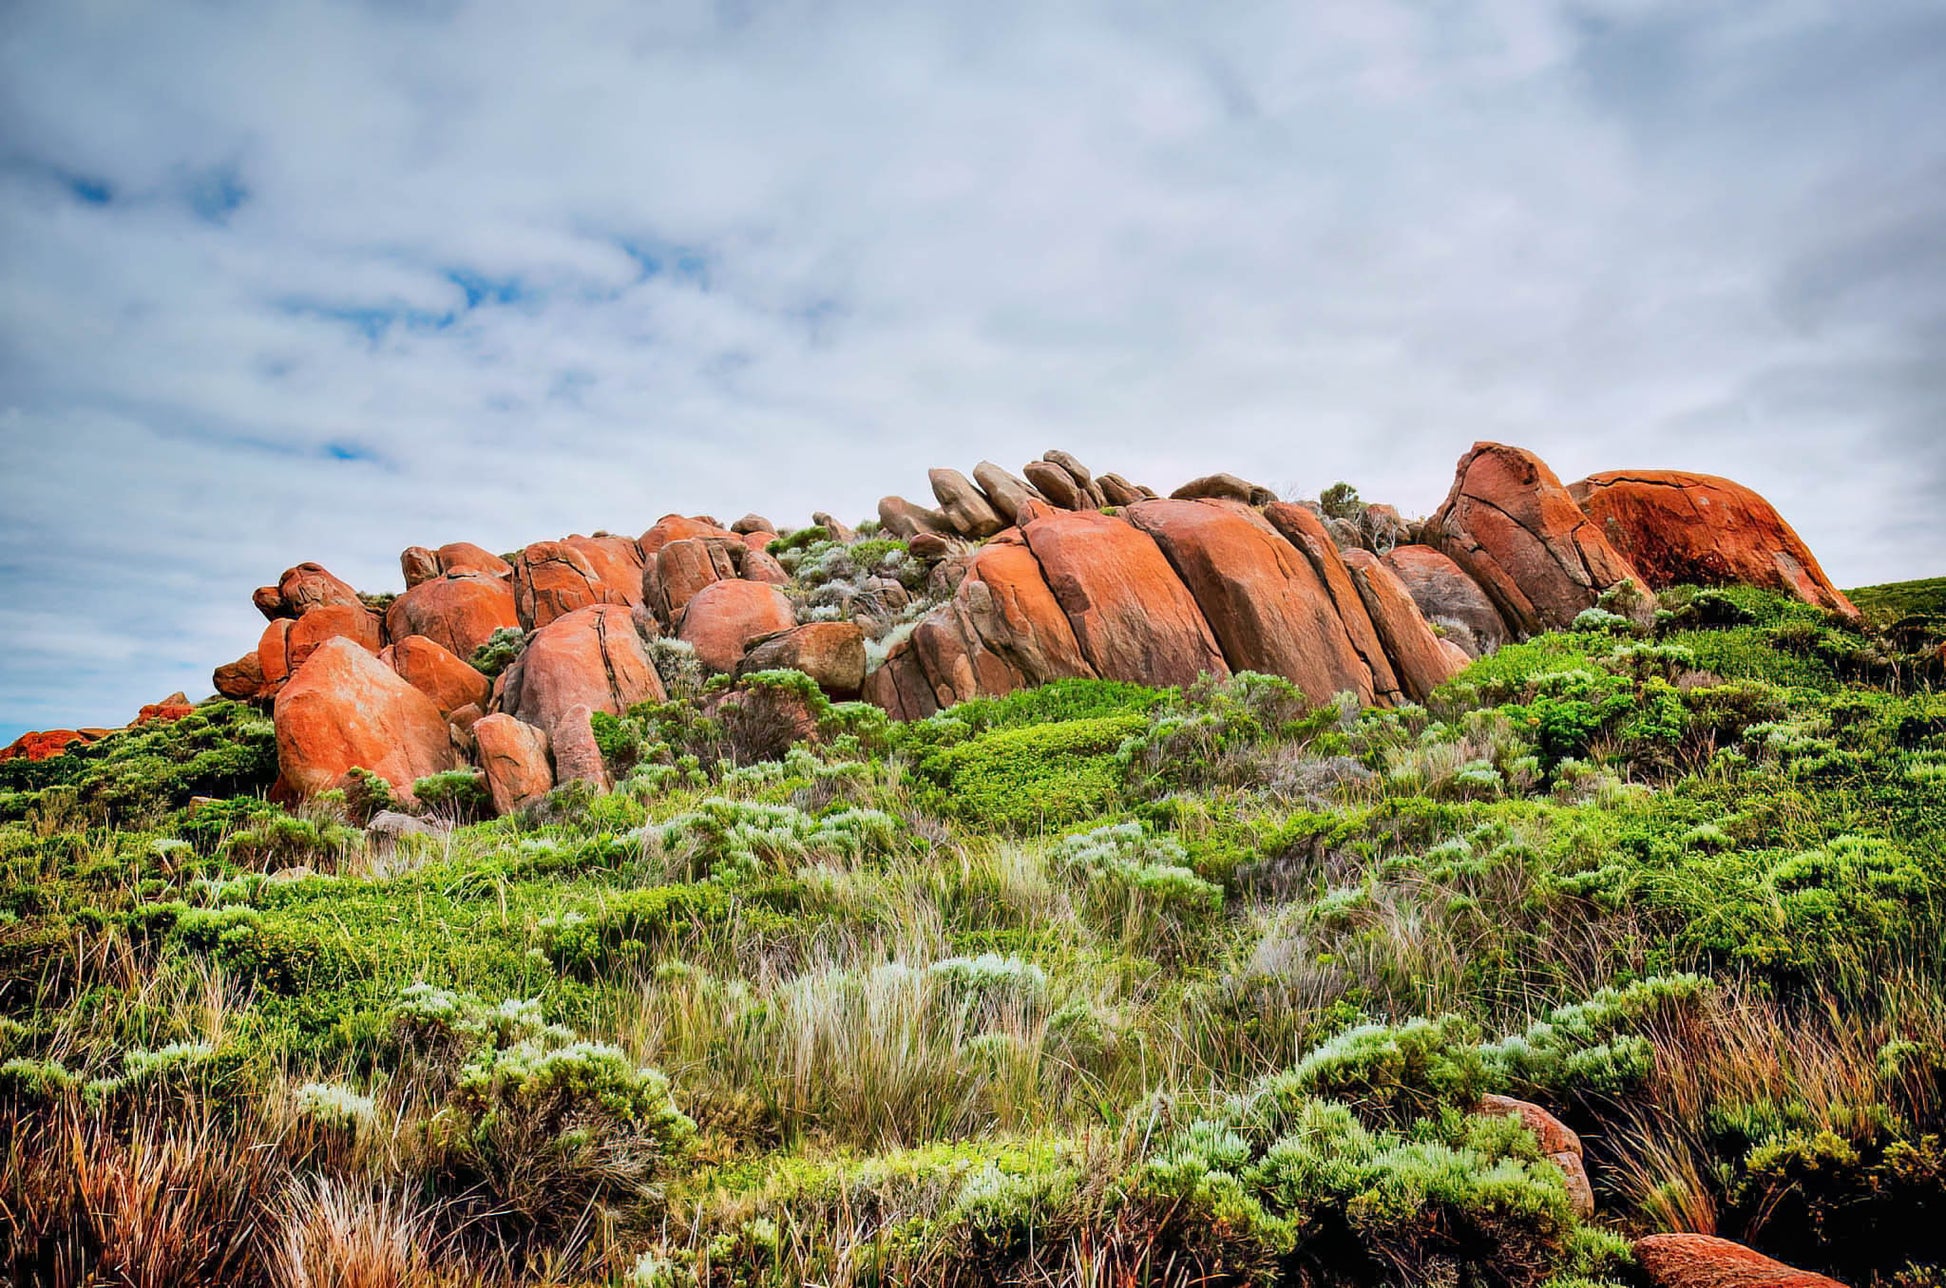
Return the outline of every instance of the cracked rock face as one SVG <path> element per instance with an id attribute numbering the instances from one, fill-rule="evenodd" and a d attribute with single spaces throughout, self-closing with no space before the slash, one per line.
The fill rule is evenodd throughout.
<path id="1" fill-rule="evenodd" d="M 408 797 L 415 780 L 453 767 L 458 763 L 444 716 L 433 701 L 352 639 L 337 637 L 324 641 L 277 695 L 274 713 L 281 779 L 289 788 L 306 797 L 336 786 L 350 768 L 361 767 L 374 772 Z"/>
<path id="2" fill-rule="evenodd" d="M 1746 584 L 1776 591 L 1847 616 L 1857 616 L 1856 608 L 1830 581 L 1807 546 L 1769 502 L 1749 488 L 1724 478 L 1673 470 L 1627 470 L 1599 473 L 1572 485 L 1568 490 L 1609 541 L 1639 569 L 1651 590 L 1679 584 L 1717 585 Z"/>
<path id="3" fill-rule="evenodd" d="M 503 677 L 498 708 L 544 730 L 559 748 L 568 714 L 577 707 L 619 715 L 636 703 L 666 699 L 662 684 L 636 629 L 629 608 L 623 605 L 592 605 L 567 614 L 538 631 Z"/>
<path id="4" fill-rule="evenodd" d="M 1636 612 L 1652 609 L 1643 575 L 1603 534 L 1550 469 L 1531 452 L 1495 443 L 1479 443 L 1461 460 L 1451 493 L 1426 526 L 1428 541 L 1478 582 L 1512 628 L 1521 635 L 1566 628 L 1581 611 L 1595 606 L 1604 593 L 1630 580 L 1643 591 Z"/>

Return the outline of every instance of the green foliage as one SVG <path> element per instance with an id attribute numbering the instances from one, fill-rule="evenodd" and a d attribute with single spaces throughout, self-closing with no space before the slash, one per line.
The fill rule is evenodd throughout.
<path id="1" fill-rule="evenodd" d="M 491 799 L 483 773 L 470 767 L 443 771 L 420 779 L 413 784 L 413 793 L 425 810 L 449 822 L 462 823 L 475 821 L 491 813 Z"/>
<path id="2" fill-rule="evenodd" d="M 154 820 L 200 796 L 226 797 L 263 791 L 275 780 L 277 769 L 275 731 L 271 722 L 241 702 L 216 701 L 203 704 L 178 721 L 158 721 L 116 732 L 45 761 L 0 761 L 0 820 L 27 817 L 49 791 L 66 788 L 71 792 L 71 808 L 92 821 L 126 826 Z"/>
<path id="3" fill-rule="evenodd" d="M 939 790 L 942 802 L 958 817 L 982 827 L 1003 831 L 1022 831 L 1061 826 L 1110 812 L 1120 799 L 1125 762 L 1121 745 L 1147 725 L 1143 716 L 1119 715 L 998 729 L 932 751 L 917 763 L 917 773 Z"/>
<path id="4" fill-rule="evenodd" d="M 527 642 L 527 633 L 516 626 L 495 629 L 488 639 L 477 647 L 469 659 L 471 665 L 489 679 L 496 678 L 519 657 Z"/>

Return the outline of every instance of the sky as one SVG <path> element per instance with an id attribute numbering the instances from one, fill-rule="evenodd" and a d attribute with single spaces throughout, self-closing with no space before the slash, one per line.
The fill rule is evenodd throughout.
<path id="1" fill-rule="evenodd" d="M 315 559 L 366 590 L 400 590 L 399 549 L 467 539 L 497 551 L 581 531 L 640 532 L 665 513 L 868 516 L 886 492 L 926 499 L 928 466 L 1019 465 L 1055 446 L 1160 489 L 1221 469 L 1303 496 L 1342 479 L 1413 514 L 1435 509 L 1473 440 L 1530 446 L 1567 481 L 1602 468 L 1676 467 L 1729 475 L 1772 498 L 1842 586 L 1946 573 L 1946 7 L 1937 0 L 1702 0 L 978 3 L 359 0 L 13 0 L 0 7 L 0 740 L 27 728 L 118 725 L 173 689 L 207 696 L 211 668 L 252 648 L 262 625 L 249 594 L 296 562 Z"/>

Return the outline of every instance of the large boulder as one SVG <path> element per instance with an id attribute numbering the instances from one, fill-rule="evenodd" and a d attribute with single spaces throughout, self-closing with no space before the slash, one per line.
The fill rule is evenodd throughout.
<path id="1" fill-rule="evenodd" d="M 476 572 L 499 578 L 510 577 L 513 570 L 510 562 L 473 543 L 455 542 L 440 546 L 436 552 L 441 574 Z"/>
<path id="2" fill-rule="evenodd" d="M 641 575 L 641 601 L 665 627 L 677 622 L 691 598 L 712 582 L 738 577 L 738 560 L 735 556 L 740 553 L 747 559 L 750 553 L 736 539 L 717 536 L 677 538 L 661 544 L 656 553 L 645 562 Z"/>
<path id="3" fill-rule="evenodd" d="M 1446 650 L 1398 577 L 1373 553 L 1360 549 L 1343 552 L 1343 557 L 1356 583 L 1362 600 L 1407 695 L 1415 702 L 1423 702 L 1432 691 L 1466 665 Z"/>
<path id="4" fill-rule="evenodd" d="M 356 605 L 360 603 L 355 589 L 314 562 L 305 562 L 285 571 L 279 581 L 277 589 L 287 615 L 300 617 L 317 608 L 339 605 Z"/>
<path id="5" fill-rule="evenodd" d="M 521 626 L 533 631 L 586 606 L 608 603 L 626 604 L 629 598 L 609 586 L 584 553 L 565 541 L 544 541 L 530 544 L 515 558 L 513 577 L 515 602 Z"/>
<path id="6" fill-rule="evenodd" d="M 1474 658 L 1493 652 L 1512 639 L 1504 618 L 1477 582 L 1447 556 L 1427 545 L 1399 545 L 1383 556 L 1383 562 L 1398 577 L 1423 615 L 1446 632 L 1446 636 Z"/>
<path id="7" fill-rule="evenodd" d="M 877 509 L 881 526 L 886 533 L 902 539 L 908 539 L 922 532 L 951 534 L 955 531 L 950 521 L 941 512 L 918 504 L 899 496 L 887 496 L 880 499 Z"/>
<path id="8" fill-rule="evenodd" d="M 508 815 L 543 800 L 554 785 L 547 736 L 542 730 L 505 713 L 495 713 L 480 718 L 471 725 L 479 768 L 483 772 L 496 814 Z"/>
<path id="9" fill-rule="evenodd" d="M 349 769 L 359 766 L 378 775 L 407 797 L 415 780 L 456 766 L 457 760 L 446 720 L 435 703 L 354 641 L 339 636 L 322 642 L 277 695 L 274 714 L 281 780 L 289 790 L 306 797 L 337 786 Z"/>
<path id="10" fill-rule="evenodd" d="M 293 618 L 273 618 L 260 636 L 256 652 L 265 683 L 274 684 L 287 678 L 291 671 L 288 656 L 288 639 L 295 622 Z"/>
<path id="11" fill-rule="evenodd" d="M 929 471 L 929 481 L 942 513 L 954 530 L 963 536 L 975 539 L 985 538 L 1001 530 L 1010 521 L 1003 518 L 974 483 L 959 471 L 945 468 L 936 468 Z"/>
<path id="12" fill-rule="evenodd" d="M 618 715 L 637 703 L 666 699 L 661 681 L 626 606 L 605 604 L 584 607 L 559 618 L 537 631 L 503 675 L 498 708 L 545 730 L 559 755 L 567 714 L 577 706 Z"/>
<path id="13" fill-rule="evenodd" d="M 764 670 L 787 669 L 799 671 L 813 679 L 826 694 L 837 699 L 855 699 L 863 685 L 867 661 L 863 632 L 855 622 L 830 621 L 802 624 L 752 643 L 737 667 L 738 676 Z"/>
<path id="14" fill-rule="evenodd" d="M 413 635 L 423 635 L 462 659 L 467 659 L 498 630 L 521 626 L 514 593 L 507 580 L 494 575 L 488 570 L 449 570 L 441 576 L 411 588 L 392 603 L 386 613 L 386 631 L 389 638 L 397 641 Z"/>
<path id="15" fill-rule="evenodd" d="M 396 642 L 387 649 L 390 665 L 404 679 L 432 699 L 444 714 L 470 705 L 485 709 L 491 686 L 483 674 L 436 642 L 424 636 L 412 635 Z"/>
<path id="16" fill-rule="evenodd" d="M 653 556 L 670 541 L 698 538 L 729 538 L 737 535 L 711 522 L 669 513 L 662 517 L 638 539 L 638 549 L 645 560 Z"/>
<path id="17" fill-rule="evenodd" d="M 795 626 L 795 616 L 788 599 L 774 586 L 761 582 L 722 579 L 703 588 L 685 605 L 677 632 L 678 637 L 692 645 L 699 661 L 716 672 L 733 673 L 751 642 Z"/>
<path id="18" fill-rule="evenodd" d="M 602 790 L 612 787 L 612 779 L 592 727 L 593 710 L 587 704 L 579 704 L 565 711 L 556 721 L 549 733 L 555 779 L 559 783 L 586 782 Z"/>
<path id="19" fill-rule="evenodd" d="M 1570 486 L 1569 492 L 1604 534 L 1655 590 L 1684 583 L 1706 585 L 1745 584 L 1776 591 L 1847 616 L 1857 616 L 1856 607 L 1831 582 L 1806 544 L 1765 498 L 1748 488 L 1724 478 L 1675 470 L 1631 470 L 1597 473 Z"/>
<path id="20" fill-rule="evenodd" d="M 213 687 L 220 696 L 233 699 L 248 699 L 254 697 L 262 688 L 265 682 L 258 653 L 253 649 L 235 661 L 217 667 L 212 676 Z"/>
<path id="21" fill-rule="evenodd" d="M 1641 589 L 1642 612 L 1650 605 L 1643 577 L 1582 510 L 1551 470 L 1530 451 L 1483 441 L 1461 459 L 1449 497 L 1426 525 L 1428 543 L 1445 553 L 1483 587 L 1510 625 L 1523 635 L 1564 628 L 1606 592 L 1628 581 Z"/>
<path id="22" fill-rule="evenodd" d="M 286 640 L 286 657 L 289 670 L 294 674 L 324 641 L 335 638 L 348 638 L 375 655 L 381 648 L 381 627 L 379 618 L 360 603 L 323 605 L 305 613 L 290 627 Z"/>
<path id="23" fill-rule="evenodd" d="M 1231 670 L 1279 675 L 1291 680 L 1313 700 L 1322 702 L 1343 691 L 1355 692 L 1366 705 L 1374 700 L 1374 680 L 1370 667 L 1354 646 L 1329 591 L 1305 557 L 1261 517 L 1247 507 L 1219 501 L 1169 499 L 1140 502 L 1128 508 L 1129 521 L 1156 541 L 1207 621 Z"/>
<path id="24" fill-rule="evenodd" d="M 1194 597 L 1181 581 L 1153 537 L 1122 520 L 1089 510 L 1064 512 L 1036 505 L 1021 531 L 1075 634 L 1083 655 L 1099 676 L 1160 686 L 1191 684 L 1203 673 L 1227 676 L 1230 669 Z"/>
<path id="25" fill-rule="evenodd" d="M 1370 671 L 1375 699 L 1394 703 L 1405 696 L 1395 668 L 1347 565 L 1321 518 L 1307 507 L 1277 500 L 1263 509 L 1263 518 L 1306 559 L 1317 579 L 1324 584 L 1350 641 Z"/>
<path id="26" fill-rule="evenodd" d="M 563 543 L 580 553 L 593 568 L 605 587 L 624 602 L 634 605 L 640 603 L 640 591 L 644 562 L 636 539 L 598 534 L 592 537 L 576 535 L 566 538 Z"/>
<path id="27" fill-rule="evenodd" d="M 1636 1240 L 1633 1248 L 1636 1260 L 1648 1282 L 1656 1288 L 1843 1288 L 1840 1282 L 1820 1274 L 1796 1269 L 1731 1241 L 1701 1234 L 1678 1233 L 1653 1235 Z"/>

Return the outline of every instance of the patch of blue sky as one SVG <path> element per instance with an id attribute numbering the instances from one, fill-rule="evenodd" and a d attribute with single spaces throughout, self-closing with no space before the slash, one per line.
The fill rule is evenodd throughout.
<path id="1" fill-rule="evenodd" d="M 376 344 L 396 327 L 409 331 L 440 331 L 450 328 L 458 316 L 450 311 L 442 312 L 398 306 L 366 305 L 334 305 L 305 300 L 285 300 L 281 306 L 285 313 L 296 316 L 313 317 L 348 325 Z"/>
<path id="2" fill-rule="evenodd" d="M 201 219 L 209 223 L 222 224 L 249 199 L 250 191 L 243 183 L 237 167 L 226 163 L 192 175 L 185 187 L 185 197 L 192 211 Z"/>
<path id="3" fill-rule="evenodd" d="M 528 291 L 519 279 L 514 277 L 498 279 L 463 269 L 453 269 L 446 272 L 446 278 L 461 288 L 465 296 L 465 307 L 469 310 L 486 305 L 507 305 L 517 303 L 527 297 Z"/>

